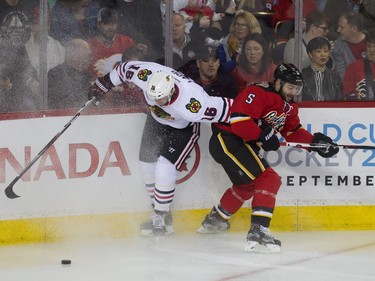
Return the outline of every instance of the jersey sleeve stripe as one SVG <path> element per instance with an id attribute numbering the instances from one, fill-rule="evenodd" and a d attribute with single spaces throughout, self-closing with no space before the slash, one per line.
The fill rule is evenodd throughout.
<path id="1" fill-rule="evenodd" d="M 221 117 L 220 116 L 220 120 L 222 120 L 222 122 L 229 122 L 230 120 L 231 109 L 233 101 L 232 99 L 226 98 L 222 98 L 224 99 L 225 107 L 223 111 L 223 113 Z M 224 121 L 223 119 L 224 117 Z"/>
<path id="2" fill-rule="evenodd" d="M 126 76 L 124 76 L 125 74 L 125 70 L 124 72 L 125 66 L 127 64 L 121 64 L 117 66 L 117 70 L 119 77 L 123 84 L 125 81 L 126 80 L 122 78 Z"/>
<path id="3" fill-rule="evenodd" d="M 246 121 L 251 119 L 251 117 L 247 116 L 240 116 L 234 117 L 232 116 L 230 120 L 230 123 L 233 124 L 239 122 Z"/>

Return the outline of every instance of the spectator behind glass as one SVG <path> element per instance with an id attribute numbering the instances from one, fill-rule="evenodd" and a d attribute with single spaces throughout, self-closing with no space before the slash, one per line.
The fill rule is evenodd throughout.
<path id="1" fill-rule="evenodd" d="M 30 38 L 23 47 L 18 50 L 17 55 L 18 63 L 23 66 L 21 70 L 18 67 L 16 70 L 25 82 L 26 84 L 22 89 L 18 89 L 18 84 L 14 87 L 21 92 L 23 97 L 22 102 L 22 110 L 30 110 L 41 109 L 43 105 L 43 98 L 41 95 L 41 87 L 39 79 L 40 61 L 40 55 L 41 42 L 43 34 L 39 24 L 40 18 L 40 10 L 38 5 L 32 9 L 32 11 L 30 24 L 31 34 Z M 47 14 L 47 53 L 42 56 L 46 61 L 46 69 L 47 73 L 51 69 L 64 62 L 65 58 L 65 48 L 60 43 L 60 42 L 48 35 L 49 31 L 50 18 Z"/>
<path id="2" fill-rule="evenodd" d="M 207 18 L 210 22 L 214 22 L 219 21 L 224 17 L 224 13 L 216 13 L 211 7 L 207 5 L 207 1 L 205 0 L 188 0 L 188 4 L 179 11 L 180 14 L 184 16 L 186 24 L 186 32 L 189 33 L 190 29 L 193 24 L 193 22 L 198 21 L 203 17 L 207 17 Z"/>
<path id="3" fill-rule="evenodd" d="M 375 100 L 375 81 L 374 83 L 375 75 L 375 28 L 368 30 L 366 37 L 366 57 L 355 61 L 349 65 L 346 71 L 343 82 L 344 94 L 346 100 L 372 101 Z"/>
<path id="4" fill-rule="evenodd" d="M 30 37 L 30 28 L 29 24 L 30 18 L 30 13 L 33 6 L 27 5 L 25 1 L 0 1 L 0 24 L 1 22 L 0 31 L 0 45 L 2 49 L 8 49 L 10 54 L 14 53 L 16 50 L 24 45 Z"/>
<path id="5" fill-rule="evenodd" d="M 231 74 L 224 74 L 221 69 L 216 47 L 214 46 L 202 45 L 197 48 L 197 57 L 194 70 L 190 69 L 190 72 L 182 72 L 186 75 L 193 79 L 197 84 L 202 86 L 205 91 L 211 96 L 219 96 L 224 97 L 235 98 L 237 94 L 237 84 L 234 78 Z"/>
<path id="6" fill-rule="evenodd" d="M 8 101 L 12 105 L 6 106 L 12 111 L 18 111 L 27 110 L 34 105 L 32 102 L 30 107 L 24 105 L 30 103 L 25 99 L 32 99 L 33 96 L 28 87 L 28 82 L 25 73 L 27 73 L 26 69 L 31 69 L 23 64 L 26 62 L 20 60 L 19 54 L 24 47 L 25 43 L 29 40 L 31 32 L 30 27 L 30 14 L 32 9 L 30 5 L 33 1 L 28 2 L 24 1 L 18 1 L 0 1 L 0 20 L 1 24 L 0 31 L 0 50 L 3 57 L 7 59 L 3 61 L 5 65 L 4 69 L 6 72 L 5 76 L 6 80 L 4 82 L 9 85 L 7 78 L 9 78 L 9 82 L 12 83 L 12 89 L 6 92 L 8 93 L 7 97 Z M 15 102 L 10 102 L 10 96 Z"/>
<path id="7" fill-rule="evenodd" d="M 235 78 L 237 82 L 239 93 L 243 90 L 248 86 L 254 83 L 271 81 L 273 78 L 274 70 L 276 69 L 276 65 L 272 61 L 270 54 L 269 46 L 267 41 L 262 34 L 249 34 L 245 39 L 243 43 L 242 52 L 239 60 L 239 64 L 232 70 L 232 74 Z"/>
<path id="8" fill-rule="evenodd" d="M 295 17 L 295 0 L 278 0 L 273 6 L 274 13 L 272 21 L 273 26 L 277 26 L 275 25 L 280 21 L 294 21 Z M 318 10 L 317 9 L 316 0 L 304 0 L 303 3 L 303 11 L 302 11 L 304 20 L 311 12 Z"/>
<path id="9" fill-rule="evenodd" d="M 329 29 L 331 25 L 331 22 L 328 16 L 322 12 L 315 11 L 307 15 L 306 20 L 306 27 L 305 31 L 302 35 L 302 54 L 301 69 L 308 67 L 311 63 L 310 58 L 306 50 L 307 45 L 310 40 L 316 37 L 323 37 L 327 36 Z M 295 54 L 295 38 L 290 38 L 285 47 L 284 52 L 283 59 L 285 63 L 291 63 L 295 64 L 294 58 Z"/>
<path id="10" fill-rule="evenodd" d="M 16 110 L 17 99 L 16 99 L 10 74 L 9 69 L 10 64 L 13 63 L 9 59 L 8 53 L 3 50 L 0 50 L 0 112 L 3 113 L 12 112 Z"/>
<path id="11" fill-rule="evenodd" d="M 39 23 L 40 19 L 40 10 L 38 6 L 33 8 L 33 12 L 32 14 L 30 23 L 31 33 L 30 39 L 26 42 L 25 46 L 28 58 L 33 68 L 39 73 L 39 52 L 41 41 L 42 36 Z M 61 43 L 48 35 L 47 40 L 47 71 L 56 66 L 64 62 L 65 58 L 65 50 Z M 51 17 L 47 15 L 48 18 L 47 23 L 47 32 L 49 33 L 50 29 Z"/>
<path id="12" fill-rule="evenodd" d="M 364 29 L 367 30 L 375 26 L 375 0 L 327 0 L 324 11 L 331 19 L 333 23 L 333 27 L 330 32 L 329 37 L 332 40 L 336 39 L 340 35 L 335 31 L 337 31 L 339 18 L 342 14 L 349 12 L 357 12 L 361 14 L 364 18 Z"/>
<path id="13" fill-rule="evenodd" d="M 230 27 L 230 32 L 227 36 L 222 39 L 221 44 L 218 48 L 218 52 L 221 64 L 225 72 L 230 72 L 237 64 L 239 57 L 241 53 L 243 41 L 248 34 L 257 33 L 261 33 L 262 31 L 259 23 L 257 19 L 251 13 L 246 11 L 240 10 L 236 14 L 232 23 Z"/>
<path id="14" fill-rule="evenodd" d="M 178 69 L 182 67 L 191 62 L 191 60 L 195 60 L 195 43 L 192 39 L 190 35 L 185 32 L 185 21 L 183 16 L 178 13 L 174 13 L 172 17 L 173 31 L 172 30 L 173 50 L 173 68 Z M 164 65 L 164 58 L 158 62 Z"/>
<path id="15" fill-rule="evenodd" d="M 65 62 L 50 70 L 48 74 L 48 108 L 51 109 L 77 108 L 82 106 L 87 101 L 88 91 L 94 78 L 89 71 L 89 67 L 91 63 L 91 58 L 92 54 L 90 45 L 82 39 L 73 39 L 72 41 L 66 42 L 66 55 Z"/>
<path id="16" fill-rule="evenodd" d="M 221 13 L 225 15 L 220 23 L 222 27 L 223 34 L 227 35 L 229 31 L 229 27 L 233 19 L 235 12 L 241 10 L 247 11 L 256 16 L 259 22 L 264 35 L 266 39 L 271 39 L 272 34 L 273 30 L 272 25 L 272 16 L 273 14 L 272 10 L 273 0 L 218 0 L 216 3 L 216 12 Z"/>
<path id="17" fill-rule="evenodd" d="M 186 25 L 185 32 L 192 34 L 190 35 L 203 43 L 217 46 L 219 43 L 219 41 L 222 37 L 221 27 L 219 22 L 225 14 L 216 13 L 207 5 L 206 0 L 189 0 L 188 5 L 181 9 L 179 13 L 185 18 Z"/>
<path id="18" fill-rule="evenodd" d="M 156 61 L 164 56 L 164 48 L 163 50 L 164 43 L 163 28 L 162 5 L 160 0 L 118 0 L 113 8 L 117 11 L 119 18 L 117 32 L 132 38 L 136 42 L 146 44 L 149 48 L 149 54 L 146 59 L 149 61 Z"/>
<path id="19" fill-rule="evenodd" d="M 95 21 L 98 11 L 100 8 L 96 3 L 96 1 L 86 0 L 58 0 L 51 10 L 51 36 L 64 44 L 65 42 L 76 38 L 87 39 L 92 37 L 95 32 Z"/>
<path id="20" fill-rule="evenodd" d="M 306 47 L 309 56 L 311 60 L 311 65 L 303 69 L 302 72 L 305 84 L 302 91 L 302 101 L 333 101 L 342 100 L 342 87 L 341 80 L 337 72 L 327 67 L 330 57 L 330 52 L 331 44 L 325 37 L 315 37 L 309 41 Z"/>
<path id="21" fill-rule="evenodd" d="M 355 12 L 349 12 L 342 15 L 339 19 L 337 32 L 339 33 L 340 37 L 335 40 L 332 55 L 335 65 L 335 69 L 339 74 L 341 79 L 343 80 L 346 69 L 348 65 L 356 60 L 363 58 L 366 48 L 365 35 L 363 31 L 364 25 L 363 17 L 359 13 Z"/>
<path id="22" fill-rule="evenodd" d="M 133 39 L 124 35 L 117 33 L 118 21 L 118 13 L 113 9 L 107 8 L 103 8 L 98 12 L 97 21 L 97 35 L 94 37 L 88 40 L 92 50 L 92 64 L 89 69 L 93 72 L 94 77 L 103 76 L 110 71 L 121 62 L 123 52 L 136 44 Z M 147 50 L 147 46 L 141 45 L 140 48 L 143 47 L 146 52 Z"/>
<path id="23" fill-rule="evenodd" d="M 0 1 L 0 22 L 2 22 L 7 16 L 12 15 L 14 16 L 14 24 L 16 21 L 18 12 L 19 13 L 21 13 L 29 20 L 30 17 L 32 12 L 32 8 L 39 5 L 39 0 L 4 0 Z M 23 21 L 21 18 L 21 22 Z"/>
<path id="24" fill-rule="evenodd" d="M 135 106 L 139 109 L 140 108 L 147 112 L 147 105 L 145 101 L 143 91 L 132 83 L 127 81 L 120 85 L 112 88 L 110 92 L 106 94 L 106 99 L 101 102 L 99 106 L 122 107 L 126 107 Z M 145 57 L 145 53 L 139 49 L 135 44 L 124 51 L 121 58 L 121 62 L 134 61 L 144 61 Z"/>

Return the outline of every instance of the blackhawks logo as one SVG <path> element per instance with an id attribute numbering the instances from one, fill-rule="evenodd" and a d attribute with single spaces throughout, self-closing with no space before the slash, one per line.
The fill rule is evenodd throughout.
<path id="1" fill-rule="evenodd" d="M 169 120 L 174 120 L 174 119 L 170 114 L 166 112 L 162 109 L 159 107 L 155 105 L 153 106 L 149 106 L 149 108 L 157 117 Z"/>
<path id="2" fill-rule="evenodd" d="M 201 109 L 201 105 L 199 101 L 194 98 L 191 98 L 189 103 L 186 105 L 186 109 L 187 109 L 193 113 L 197 113 Z"/>
<path id="3" fill-rule="evenodd" d="M 147 81 L 148 77 L 148 76 L 152 74 L 152 71 L 145 69 L 143 69 L 139 71 L 137 75 L 138 79 L 142 80 L 143 81 Z"/>

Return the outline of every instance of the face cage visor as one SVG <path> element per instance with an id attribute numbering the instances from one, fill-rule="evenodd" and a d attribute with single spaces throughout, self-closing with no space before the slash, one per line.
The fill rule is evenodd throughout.
<path id="1" fill-rule="evenodd" d="M 281 86 L 281 91 L 280 91 L 285 100 L 289 102 L 290 101 L 291 101 L 296 97 L 301 94 L 302 91 L 304 86 L 303 82 L 283 82 Z"/>

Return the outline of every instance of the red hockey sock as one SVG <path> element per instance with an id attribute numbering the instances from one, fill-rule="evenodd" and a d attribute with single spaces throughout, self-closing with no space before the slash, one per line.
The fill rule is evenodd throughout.
<path id="1" fill-rule="evenodd" d="M 222 197 L 220 201 L 220 205 L 222 209 L 223 209 L 230 214 L 233 214 L 237 212 L 242 206 L 245 201 L 250 199 L 253 195 L 253 189 L 251 184 L 247 185 L 243 185 L 239 186 L 234 185 L 230 188 L 226 190 Z"/>

